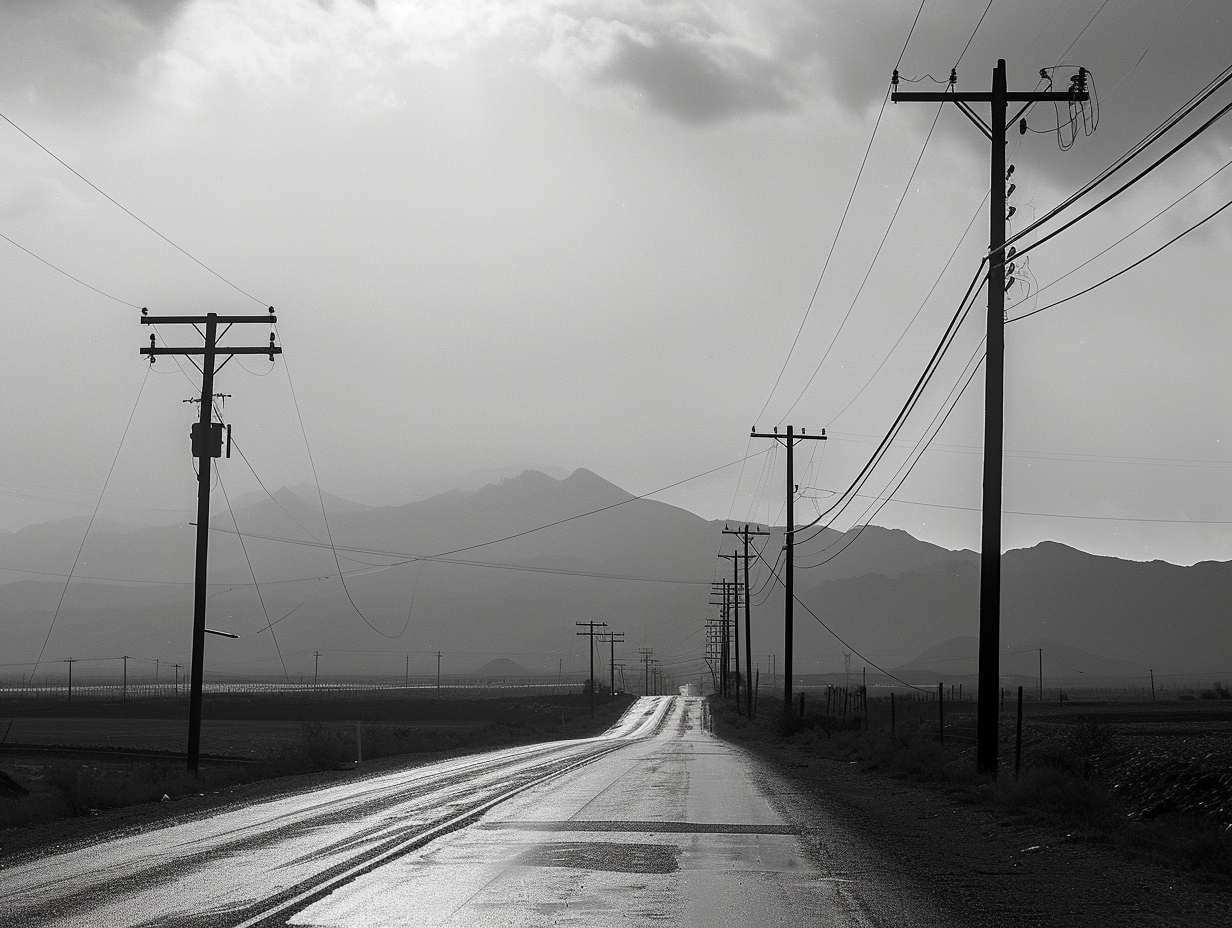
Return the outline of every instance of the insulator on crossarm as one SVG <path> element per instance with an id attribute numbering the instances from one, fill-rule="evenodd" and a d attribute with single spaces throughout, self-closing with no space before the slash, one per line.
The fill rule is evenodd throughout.
<path id="1" fill-rule="evenodd" d="M 900 78 L 898 69 L 894 69 L 892 73 L 892 86 L 898 87 Z"/>
<path id="2" fill-rule="evenodd" d="M 1016 212 L 1016 207 L 1011 205 L 1008 209 L 1006 216 L 1006 220 L 1009 220 Z"/>
<path id="3" fill-rule="evenodd" d="M 1016 189 L 1016 184 L 1010 184 L 1006 191 L 1006 197 L 1008 198 L 1013 195 L 1013 194 Z"/>
<path id="4" fill-rule="evenodd" d="M 951 73 L 949 79 L 949 84 L 952 86 L 956 84 L 957 77 L 956 74 L 956 68 L 952 68 Z"/>
<path id="5" fill-rule="evenodd" d="M 1021 118 L 1019 122 L 1019 129 L 1020 135 L 1025 135 L 1027 128 L 1027 122 L 1025 118 Z"/>
<path id="6" fill-rule="evenodd" d="M 1015 283 L 1015 278 L 1010 277 L 1006 280 L 1004 288 L 1007 293 Z"/>

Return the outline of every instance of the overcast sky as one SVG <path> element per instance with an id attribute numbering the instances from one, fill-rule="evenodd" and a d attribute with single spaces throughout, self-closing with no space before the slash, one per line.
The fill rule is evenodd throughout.
<path id="1" fill-rule="evenodd" d="M 7 122 L 0 122 L 0 234 L 6 325 L 0 348 L 6 394 L 0 476 L 0 527 L 91 513 L 115 460 L 101 512 L 114 518 L 191 510 L 196 490 L 187 440 L 197 373 L 163 358 L 152 369 L 137 355 L 149 334 L 138 313 L 278 312 L 283 359 L 238 358 L 218 377 L 236 442 L 267 487 L 315 480 L 336 495 L 392 500 L 417 480 L 525 461 L 590 470 L 641 494 L 769 448 L 747 437 L 751 425 L 828 428 L 831 441 L 801 450 L 802 519 L 855 476 L 917 379 L 987 247 L 988 142 L 953 105 L 883 104 L 895 63 L 907 78 L 958 76 L 958 90 L 987 90 L 996 58 L 1007 59 L 1010 89 L 1034 90 L 1046 66 L 1062 90 L 1079 64 L 1090 69 L 1099 101 L 1097 129 L 1060 151 L 1055 109 L 1035 108 L 1027 135 L 1012 134 L 1014 230 L 1045 212 L 1132 146 L 1227 66 L 1232 30 L 1225 0 L 996 0 L 986 3 L 926 0 L 909 43 L 915 0 L 848 2 L 397 2 L 390 0 L 9 0 L 0 6 L 0 112 L 118 203 L 112 203 Z M 1054 538 L 1097 553 L 1181 562 L 1232 558 L 1230 210 L 1115 282 L 1007 328 L 1005 547 Z M 1130 264 L 1232 199 L 1232 169 L 1219 174 L 1120 245 L 1082 265 L 1232 160 L 1230 118 L 1090 218 L 1035 251 L 1009 296 L 1011 318 L 1077 291 Z M 978 547 L 982 373 L 878 521 L 952 547 Z M 713 518 L 782 521 L 784 458 L 765 454 L 659 496 Z M 983 322 L 974 312 L 870 493 L 882 492 L 978 351 Z M 231 496 L 258 487 L 241 459 L 222 469 Z M 1232 99 L 1231 84 L 1168 139 L 1178 139 Z M 232 330 L 230 344 L 264 344 L 268 326 Z M 194 345 L 197 333 L 160 328 L 164 344 Z M 866 148 L 868 159 L 839 232 Z"/>

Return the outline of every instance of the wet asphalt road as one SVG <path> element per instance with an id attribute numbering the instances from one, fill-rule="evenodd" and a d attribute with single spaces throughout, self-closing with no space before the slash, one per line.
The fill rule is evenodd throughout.
<path id="1" fill-rule="evenodd" d="M 707 733 L 702 699 L 660 697 L 640 700 L 613 730 L 598 738 L 492 752 L 253 804 L 25 863 L 0 873 L 0 924 L 7 926 L 286 925 L 358 928 L 385 926 L 697 925 L 722 926 L 868 925 L 865 906 L 847 880 L 829 878 L 810 863 L 794 830 L 756 785 L 754 762 Z"/>

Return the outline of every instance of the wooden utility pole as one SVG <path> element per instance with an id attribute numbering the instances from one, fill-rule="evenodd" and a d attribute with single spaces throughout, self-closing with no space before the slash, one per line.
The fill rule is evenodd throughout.
<path id="1" fill-rule="evenodd" d="M 731 644 L 730 637 L 729 606 L 729 581 L 723 580 L 712 583 L 712 598 L 716 593 L 721 595 L 720 600 L 710 599 L 710 605 L 720 605 L 720 631 L 718 644 L 719 654 L 719 692 L 724 699 L 729 695 L 729 673 Z"/>
<path id="2" fill-rule="evenodd" d="M 614 657 L 614 647 L 615 643 L 624 641 L 625 633 L 609 632 L 600 635 L 600 641 L 605 641 L 609 643 L 610 647 L 610 694 L 613 701 L 616 697 L 615 678 L 615 673 L 616 663 Z"/>
<path id="3" fill-rule="evenodd" d="M 739 573 L 739 553 L 728 554 L 720 554 L 719 557 L 732 560 L 733 568 L 733 579 L 730 584 L 731 594 L 731 621 L 733 632 L 734 686 L 734 692 L 737 714 L 740 710 L 741 679 L 740 660 L 739 605 L 740 584 Z M 746 641 L 746 652 L 748 650 Z"/>
<path id="4" fill-rule="evenodd" d="M 589 682 L 590 696 L 590 717 L 594 717 L 595 686 L 594 669 L 594 646 L 595 628 L 600 627 L 607 628 L 606 623 L 588 622 L 575 622 L 575 625 L 588 629 L 575 634 L 589 636 L 590 668 L 590 678 Z"/>
<path id="5" fill-rule="evenodd" d="M 826 440 L 825 429 L 818 435 L 807 435 L 803 429 L 797 435 L 789 424 L 784 435 L 780 435 L 776 426 L 773 433 L 758 433 L 755 426 L 749 436 L 753 438 L 771 438 L 784 445 L 787 451 L 787 488 L 786 509 L 784 587 L 784 713 L 790 715 L 792 696 L 792 669 L 794 626 L 794 583 L 793 579 L 794 557 L 794 499 L 797 489 L 794 479 L 794 448 L 796 443 L 805 440 Z"/>
<path id="6" fill-rule="evenodd" d="M 649 668 L 651 660 L 650 656 L 653 652 L 653 649 L 647 648 L 640 648 L 639 651 L 641 661 L 644 666 L 644 692 L 646 696 L 650 695 L 650 685 Z"/>
<path id="7" fill-rule="evenodd" d="M 982 772 L 997 774 L 998 729 L 1000 569 L 1004 398 L 1004 316 L 1007 255 L 1005 249 L 1007 210 L 1006 132 L 1035 102 L 1082 102 L 1090 99 L 1085 86 L 1085 72 L 1082 68 L 1067 92 L 1008 92 L 1005 59 L 1000 59 L 993 72 L 991 92 L 955 92 L 956 73 L 951 70 L 950 87 L 944 92 L 892 92 L 892 101 L 953 102 L 989 140 L 991 145 L 987 323 L 982 522 L 977 727 L 977 766 Z M 971 103 L 990 103 L 991 113 L 987 122 L 972 108 Z M 1024 104 L 1014 117 L 1007 119 L 1008 103 Z M 893 80 L 896 87 L 898 79 L 896 71 Z"/>
<path id="8" fill-rule="evenodd" d="M 204 346 L 199 348 L 156 347 L 154 334 L 150 334 L 150 347 L 141 349 L 140 353 L 148 356 L 152 365 L 158 355 L 201 356 L 202 387 L 200 399 L 199 420 L 192 429 L 192 450 L 198 461 L 198 502 L 194 602 L 187 766 L 189 773 L 197 774 L 200 744 L 204 650 L 206 618 L 209 515 L 212 458 L 222 456 L 222 424 L 213 422 L 214 376 L 234 355 L 267 354 L 271 361 L 281 352 L 271 331 L 268 346 L 251 347 L 218 347 L 218 324 L 226 325 L 223 335 L 235 324 L 275 324 L 277 319 L 271 306 L 267 316 L 235 316 L 210 313 L 203 316 L 150 316 L 142 309 L 141 324 L 190 324 L 204 335 Z M 217 354 L 227 355 L 221 365 L 215 366 Z"/>
<path id="9" fill-rule="evenodd" d="M 732 530 L 725 528 L 722 533 L 743 537 L 745 619 L 746 686 L 746 717 L 753 718 L 752 656 L 751 633 L 751 606 L 749 584 L 749 551 L 750 537 L 759 536 L 769 536 L 769 531 L 753 530 L 746 524 L 742 530 Z"/>

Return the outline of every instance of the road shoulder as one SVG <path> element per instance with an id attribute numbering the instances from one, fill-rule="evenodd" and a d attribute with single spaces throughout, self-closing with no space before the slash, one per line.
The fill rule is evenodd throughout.
<path id="1" fill-rule="evenodd" d="M 927 788 L 862 769 L 859 765 L 819 757 L 792 746 L 733 745 L 758 767 L 757 784 L 799 830 L 803 842 L 821 870 L 849 883 L 871 925 L 902 925 L 880 892 L 911 894 L 920 925 L 1075 928 L 1134 926 L 1179 926 L 1232 923 L 1232 891 L 1131 858 L 1115 848 L 1094 843 L 1059 828 L 1012 817 L 961 800 L 961 793 Z M 864 892 L 873 875 L 889 889 Z"/>

